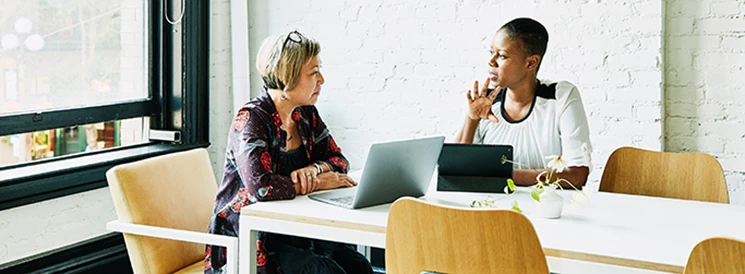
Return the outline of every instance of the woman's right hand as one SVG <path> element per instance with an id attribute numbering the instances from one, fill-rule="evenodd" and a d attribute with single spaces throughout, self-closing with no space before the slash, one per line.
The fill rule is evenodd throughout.
<path id="1" fill-rule="evenodd" d="M 492 93 L 486 96 L 490 80 L 488 77 L 480 88 L 477 80 L 475 81 L 472 90 L 468 90 L 467 95 L 468 109 L 469 107 L 468 117 L 473 120 L 487 119 L 495 123 L 499 121 L 492 111 L 491 109 L 493 101 L 496 97 L 500 88 L 498 87 Z"/>
<path id="2" fill-rule="evenodd" d="M 307 194 L 312 192 L 317 189 L 318 189 L 317 172 L 316 168 L 312 166 L 308 166 L 291 172 L 290 177 L 294 183 L 300 187 L 296 191 L 297 194 Z"/>
<path id="3" fill-rule="evenodd" d="M 320 174 L 316 178 L 317 182 L 318 182 L 316 190 L 323 190 L 340 188 L 345 187 L 351 187 L 359 184 L 346 174 L 334 172 L 325 172 Z"/>

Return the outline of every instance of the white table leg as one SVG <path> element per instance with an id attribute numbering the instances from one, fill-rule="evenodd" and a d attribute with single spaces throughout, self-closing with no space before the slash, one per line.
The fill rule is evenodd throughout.
<path id="1" fill-rule="evenodd" d="M 360 254 L 364 255 L 367 259 L 369 262 L 371 259 L 371 249 L 369 246 L 361 245 L 358 244 L 357 246 L 357 250 Z"/>
<path id="2" fill-rule="evenodd" d="M 239 254 L 238 245 L 234 241 L 233 244 L 226 246 L 227 252 L 226 256 L 227 262 L 227 269 L 226 269 L 228 274 L 238 273 L 238 258 Z"/>
<path id="3" fill-rule="evenodd" d="M 239 222 L 239 252 L 239 272 L 243 274 L 255 274 L 257 270 L 257 248 L 256 243 L 257 231 L 250 228 L 249 224 L 244 220 L 249 218 L 241 218 Z"/>
<path id="4" fill-rule="evenodd" d="M 594 274 L 598 273 L 609 274 L 664 274 L 667 272 L 661 272 L 649 270 L 634 268 L 591 262 L 569 259 L 547 256 L 547 261 L 550 271 L 556 273 L 587 274 Z"/>
<path id="5" fill-rule="evenodd" d="M 257 274 L 257 244 L 256 246 L 257 230 L 250 230 L 248 239 L 246 241 L 247 249 L 249 254 L 246 254 L 244 257 L 248 259 L 248 274 Z"/>

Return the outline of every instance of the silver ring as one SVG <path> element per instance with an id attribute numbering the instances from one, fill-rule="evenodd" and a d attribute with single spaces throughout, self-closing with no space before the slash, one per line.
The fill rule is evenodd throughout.
<path id="1" fill-rule="evenodd" d="M 306 178 L 307 177 L 311 177 L 313 175 L 310 173 L 305 173 Z"/>

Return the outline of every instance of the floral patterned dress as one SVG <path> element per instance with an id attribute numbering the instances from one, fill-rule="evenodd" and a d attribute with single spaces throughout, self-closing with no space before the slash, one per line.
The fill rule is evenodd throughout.
<path id="1" fill-rule="evenodd" d="M 280 168 L 279 153 L 285 151 L 287 133 L 280 128 L 282 122 L 273 101 L 266 90 L 261 95 L 245 104 L 237 113 L 230 129 L 226 151 L 225 171 L 218 192 L 208 232 L 221 235 L 238 236 L 240 211 L 242 207 L 259 202 L 290 199 L 295 197 L 295 188 L 291 178 L 276 173 Z M 304 106 L 293 110 L 292 119 L 297 123 L 304 150 L 309 163 L 326 162 L 337 172 L 347 173 L 348 162 L 330 134 L 328 129 L 319 116 L 317 109 L 313 106 Z M 208 245 L 206 249 L 205 266 L 205 273 L 225 273 L 226 248 Z M 258 273 L 281 273 L 277 262 L 268 257 L 262 243 L 269 233 L 258 233 L 257 242 L 257 257 Z"/>

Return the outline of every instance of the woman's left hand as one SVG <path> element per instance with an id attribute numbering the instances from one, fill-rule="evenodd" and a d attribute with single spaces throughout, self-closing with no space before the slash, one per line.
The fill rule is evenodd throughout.
<path id="1" fill-rule="evenodd" d="M 491 111 L 493 101 L 501 89 L 498 85 L 492 94 L 487 95 L 488 88 L 490 84 L 490 80 L 488 77 L 480 88 L 479 86 L 479 82 L 475 81 L 473 85 L 473 89 L 467 92 L 467 99 L 469 111 L 468 116 L 471 120 L 478 120 L 482 119 L 491 121 L 497 123 L 499 121 L 495 114 Z"/>
<path id="2" fill-rule="evenodd" d="M 319 175 L 317 179 L 318 183 L 318 190 L 334 189 L 344 187 L 353 187 L 359 184 L 346 174 L 335 172 L 326 172 Z"/>
<path id="3" fill-rule="evenodd" d="M 300 184 L 300 194 L 306 194 L 310 193 L 314 191 L 318 188 L 318 182 L 320 182 L 316 179 L 317 173 L 317 169 L 313 166 L 309 166 L 293 171 L 290 176 L 294 184 Z"/>

